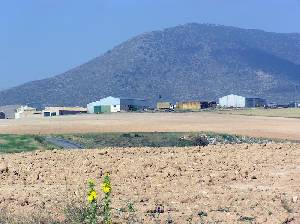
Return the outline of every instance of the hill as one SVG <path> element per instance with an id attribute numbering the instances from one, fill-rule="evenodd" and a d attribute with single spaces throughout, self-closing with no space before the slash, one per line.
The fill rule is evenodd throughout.
<path id="1" fill-rule="evenodd" d="M 84 105 L 89 102 L 109 95 L 144 98 L 149 99 L 153 104 L 161 94 L 163 99 L 175 101 L 194 99 L 215 100 L 222 95 L 232 93 L 244 95 L 258 96 L 266 98 L 270 101 L 283 102 L 300 98 L 300 34 L 282 34 L 217 25 L 201 24 L 187 24 L 171 28 L 142 34 L 131 39 L 119 45 L 102 55 L 82 65 L 64 73 L 51 78 L 31 82 L 0 92 L 0 105 L 15 104 L 27 104 L 39 107 L 47 105 Z"/>

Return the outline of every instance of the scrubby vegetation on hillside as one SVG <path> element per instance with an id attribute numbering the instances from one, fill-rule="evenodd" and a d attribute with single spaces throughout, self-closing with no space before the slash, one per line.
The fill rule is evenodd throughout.
<path id="1" fill-rule="evenodd" d="M 156 31 L 143 34 L 124 42 L 110 51 L 82 65 L 55 77 L 28 83 L 0 92 L 0 105 L 32 103 L 30 104 L 39 107 L 53 105 L 85 105 L 90 102 L 110 95 L 142 98 L 149 99 L 154 106 L 160 95 L 166 100 L 179 101 L 192 99 L 207 100 L 214 100 L 223 95 L 233 93 L 248 96 L 262 97 L 279 103 L 288 102 L 293 98 L 299 98 L 300 81 L 299 77 L 300 69 L 300 34 L 280 34 L 255 30 L 241 29 L 232 27 L 201 24 L 188 24 L 170 28 L 160 31 Z"/>

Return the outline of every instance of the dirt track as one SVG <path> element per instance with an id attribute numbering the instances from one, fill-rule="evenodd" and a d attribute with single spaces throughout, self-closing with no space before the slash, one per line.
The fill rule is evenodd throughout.
<path id="1" fill-rule="evenodd" d="M 35 134 L 61 133 L 112 132 L 145 132 L 160 131 L 164 132 L 169 131 L 183 132 L 192 131 L 208 131 L 263 137 L 277 138 L 295 140 L 300 140 L 300 119 L 275 117 L 249 116 L 208 113 L 203 112 L 199 113 L 124 113 L 96 115 L 70 116 L 50 118 L 15 120 L 0 120 L 0 133 Z"/>
<path id="2" fill-rule="evenodd" d="M 77 199 L 81 198 L 85 191 L 85 181 L 89 178 L 97 178 L 98 184 L 102 171 L 110 171 L 113 187 L 113 207 L 118 208 L 125 205 L 129 201 L 133 202 L 139 213 L 139 217 L 144 217 L 146 223 L 154 223 L 149 216 L 145 216 L 146 210 L 153 210 L 156 204 L 162 204 L 166 212 L 161 215 L 162 224 L 166 220 L 169 213 L 175 223 L 186 223 L 187 218 L 193 216 L 195 222 L 198 211 L 204 211 L 208 213 L 207 221 L 212 221 L 220 223 L 248 223 L 237 220 L 247 217 L 255 218 L 254 223 L 281 224 L 289 218 L 294 220 L 288 223 L 300 223 L 299 213 L 300 209 L 300 145 L 293 144 L 244 145 L 214 145 L 203 148 L 194 147 L 188 148 L 162 148 L 158 149 L 142 148 L 93 150 L 77 151 L 50 151 L 0 155 L 0 209 L 5 208 L 14 214 L 29 214 L 33 211 L 41 210 L 59 214 L 64 205 L 72 198 Z"/>

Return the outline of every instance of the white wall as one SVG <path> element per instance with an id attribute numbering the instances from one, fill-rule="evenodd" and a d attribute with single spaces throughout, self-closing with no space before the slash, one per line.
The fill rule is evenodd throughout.
<path id="1" fill-rule="evenodd" d="M 16 112 L 15 115 L 15 119 L 20 119 L 21 115 L 20 117 L 20 112 Z"/>
<path id="2" fill-rule="evenodd" d="M 245 107 L 246 103 L 245 97 L 231 94 L 220 98 L 219 99 L 219 105 L 223 107 Z"/>
<path id="3" fill-rule="evenodd" d="M 120 104 L 116 105 L 111 105 L 111 112 L 120 112 Z"/>

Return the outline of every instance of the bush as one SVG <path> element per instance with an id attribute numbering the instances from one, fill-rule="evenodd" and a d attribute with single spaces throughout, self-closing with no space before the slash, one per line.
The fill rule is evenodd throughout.
<path id="1" fill-rule="evenodd" d="M 196 136 L 193 138 L 193 142 L 195 146 L 204 146 L 202 147 L 209 145 L 209 142 L 206 136 L 202 135 L 198 136 Z"/>

